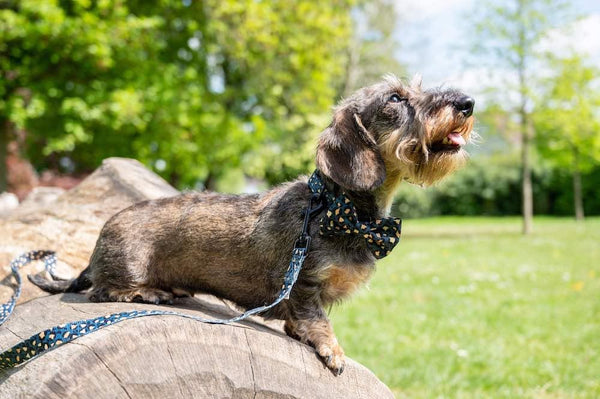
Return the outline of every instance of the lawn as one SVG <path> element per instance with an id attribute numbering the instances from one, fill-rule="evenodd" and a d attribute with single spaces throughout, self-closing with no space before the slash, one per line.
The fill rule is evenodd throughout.
<path id="1" fill-rule="evenodd" d="M 349 356 L 368 367 L 401 398 L 600 398 L 600 217 L 578 223 L 569 219 L 539 218 L 535 220 L 534 233 L 526 238 L 520 234 L 520 221 L 516 218 L 434 218 L 419 220 L 404 220 L 403 238 L 392 254 L 377 264 L 377 271 L 369 285 L 344 304 L 333 308 L 331 314 L 340 341 Z"/>

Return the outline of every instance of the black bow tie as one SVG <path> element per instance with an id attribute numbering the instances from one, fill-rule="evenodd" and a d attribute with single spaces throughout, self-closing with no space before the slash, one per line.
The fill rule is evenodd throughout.
<path id="1" fill-rule="evenodd" d="M 326 215 L 321 218 L 320 223 L 320 235 L 324 236 L 343 235 L 361 235 L 365 239 L 367 247 L 378 260 L 388 255 L 399 241 L 401 234 L 401 219 L 390 217 L 367 222 L 359 221 L 356 209 L 351 200 L 343 193 L 336 197 L 328 191 L 320 177 L 318 169 L 316 170 L 309 179 L 308 184 L 312 192 L 316 194 L 321 194 L 325 198 L 327 209 Z"/>

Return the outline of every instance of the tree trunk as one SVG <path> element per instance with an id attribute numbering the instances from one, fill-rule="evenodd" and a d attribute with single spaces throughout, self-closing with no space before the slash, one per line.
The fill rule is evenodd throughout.
<path id="1" fill-rule="evenodd" d="M 11 371 L 0 374 L 0 399 L 26 398 L 31 399 L 62 398 L 126 399 L 141 398 L 332 399 L 361 398 L 393 399 L 394 395 L 375 375 L 363 366 L 348 358 L 343 375 L 335 376 L 325 368 L 311 347 L 285 335 L 280 321 L 266 322 L 257 316 L 242 322 L 228 325 L 213 325 L 173 316 L 152 316 L 121 322 L 57 347 Z M 89 303 L 83 294 L 70 293 L 39 298 L 16 307 L 15 313 L 0 330 L 0 348 L 9 348 L 24 338 L 55 325 L 117 312 L 147 309 L 177 311 L 195 316 L 228 318 L 237 313 L 228 303 L 207 294 L 175 300 L 175 306 L 160 306 L 119 302 L 111 303 Z"/>
<path id="2" fill-rule="evenodd" d="M 5 119 L 3 118 L 0 122 L 0 193 L 5 192 L 8 187 L 8 183 L 7 156 L 7 148 L 11 131 L 12 131 L 12 124 L 7 118 Z"/>
<path id="3" fill-rule="evenodd" d="M 215 174 L 211 171 L 210 170 L 204 182 L 204 189 L 210 191 L 215 191 L 216 188 L 216 184 L 217 180 Z"/>
<path id="4" fill-rule="evenodd" d="M 519 52 L 518 74 L 519 76 L 519 91 L 521 103 L 519 111 L 520 117 L 521 143 L 522 181 L 522 209 L 523 221 L 522 232 L 526 235 L 530 233 L 532 229 L 533 207 L 530 155 L 530 135 L 528 129 L 528 118 L 526 106 L 527 104 L 527 83 L 526 78 L 527 62 L 526 58 L 527 54 L 525 50 L 527 47 L 524 24 L 520 24 L 519 35 L 519 48 L 524 51 Z M 522 14 L 523 10 L 523 1 L 518 1 L 519 13 Z"/>
<path id="5" fill-rule="evenodd" d="M 577 149 L 574 149 L 573 181 L 574 201 L 575 215 L 576 221 L 584 221 L 584 214 L 583 201 L 581 179 L 581 173 L 579 168 L 578 153 Z"/>
<path id="6" fill-rule="evenodd" d="M 523 224 L 522 232 L 526 235 L 530 233 L 532 229 L 533 209 L 533 202 L 532 187 L 531 174 L 530 155 L 529 151 L 530 143 L 530 138 L 529 133 L 527 130 L 527 116 L 525 110 L 522 108 L 521 117 L 522 143 L 521 151 L 522 173 L 522 202 Z"/>
<path id="7" fill-rule="evenodd" d="M 347 55 L 348 57 L 346 67 L 346 72 L 342 90 L 338 98 L 344 98 L 350 96 L 352 92 L 356 89 L 356 83 L 358 76 L 358 66 L 360 58 L 360 42 L 352 38 L 351 40 L 352 42 L 347 51 Z"/>

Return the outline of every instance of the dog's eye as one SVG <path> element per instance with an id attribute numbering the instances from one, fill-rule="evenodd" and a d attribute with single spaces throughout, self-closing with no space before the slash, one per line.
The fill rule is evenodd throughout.
<path id="1" fill-rule="evenodd" d="M 388 98 L 388 102 L 394 103 L 398 103 L 404 100 L 406 100 L 405 99 L 401 97 L 397 94 L 393 94 Z"/>

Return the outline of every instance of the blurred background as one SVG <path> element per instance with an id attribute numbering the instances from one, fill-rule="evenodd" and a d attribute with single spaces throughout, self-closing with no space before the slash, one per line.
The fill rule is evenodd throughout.
<path id="1" fill-rule="evenodd" d="M 0 191 L 13 191 L 21 200 L 34 185 L 73 184 L 111 155 L 137 158 L 178 188 L 209 189 L 230 192 L 256 191 L 312 170 L 316 136 L 329 123 L 331 107 L 344 96 L 390 72 L 405 78 L 422 73 L 425 86 L 455 86 L 477 98 L 478 129 L 483 141 L 470 149 L 474 160 L 468 169 L 429 192 L 405 185 L 400 193 L 396 211 L 404 217 L 443 215 L 516 215 L 522 212 L 521 196 L 523 181 L 535 214 L 588 216 L 600 213 L 600 138 L 599 134 L 600 2 L 586 0 L 569 1 L 515 0 L 502 2 L 446 1 L 337 0 L 323 4 L 313 1 L 250 1 L 0 0 Z"/>
<path id="2" fill-rule="evenodd" d="M 403 244 L 381 264 L 370 288 L 331 313 L 347 353 L 369 367 L 401 397 L 599 397 L 600 248 L 600 210 L 600 2 L 595 0 L 424 0 L 419 2 L 402 0 L 0 0 L 0 192 L 9 191 L 21 201 L 35 186 L 73 187 L 109 156 L 134 157 L 179 189 L 206 189 L 237 193 L 259 191 L 312 170 L 317 135 L 329 124 L 332 106 L 344 96 L 390 72 L 408 79 L 421 73 L 425 87 L 453 86 L 476 98 L 478 143 L 470 146 L 471 160 L 468 167 L 432 189 L 403 184 L 391 213 L 412 220 L 405 223 Z"/>

